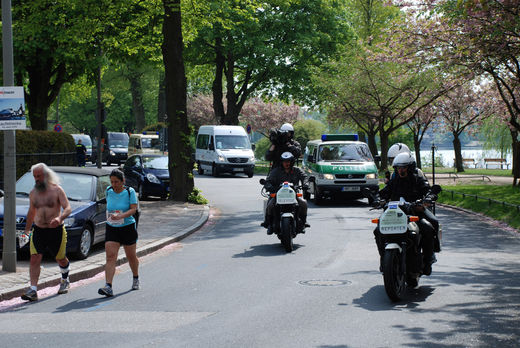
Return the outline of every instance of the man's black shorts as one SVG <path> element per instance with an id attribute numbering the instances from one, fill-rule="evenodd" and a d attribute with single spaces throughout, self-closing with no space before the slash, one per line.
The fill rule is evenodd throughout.
<path id="1" fill-rule="evenodd" d="M 138 236 L 137 231 L 135 227 L 135 223 L 133 223 L 128 225 L 117 227 L 112 226 L 108 224 L 106 224 L 105 242 L 112 241 L 117 242 L 123 245 L 132 245 L 136 243 Z"/>
<path id="2" fill-rule="evenodd" d="M 36 254 L 43 254 L 47 250 L 58 260 L 64 259 L 66 255 L 67 233 L 63 224 L 55 228 L 41 228 L 35 225 L 30 238 L 30 251 L 31 255 Z"/>

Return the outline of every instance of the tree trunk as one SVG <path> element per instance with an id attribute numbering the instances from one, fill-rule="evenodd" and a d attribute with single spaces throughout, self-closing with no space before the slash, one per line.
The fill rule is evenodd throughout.
<path id="1" fill-rule="evenodd" d="M 166 99 L 165 84 L 166 84 L 164 72 L 161 72 L 159 78 L 159 90 L 158 95 L 157 116 L 157 122 L 159 123 L 163 123 L 167 121 L 166 104 Z"/>
<path id="2" fill-rule="evenodd" d="M 416 164 L 418 168 L 422 168 L 422 163 L 420 154 L 420 150 L 421 142 L 419 138 L 415 133 L 414 135 L 414 147 L 416 160 Z M 432 164 L 433 166 L 433 163 Z"/>
<path id="3" fill-rule="evenodd" d="M 368 139 L 367 143 L 371 152 L 374 157 L 379 155 L 377 147 L 376 138 L 376 134 L 375 132 L 373 133 L 367 133 L 367 139 Z M 381 163 L 376 162 L 376 165 L 378 166 L 378 170 L 381 167 Z"/>
<path id="4" fill-rule="evenodd" d="M 380 170 L 385 171 L 387 170 L 388 164 L 388 153 L 389 145 L 388 147 L 389 141 L 389 134 L 386 132 L 380 130 L 379 135 L 380 133 L 380 138 L 381 158 L 381 166 Z"/>
<path id="5" fill-rule="evenodd" d="M 520 142 L 518 139 L 518 131 L 514 130 L 511 131 L 512 141 L 512 164 L 513 182 L 513 186 L 517 186 L 518 182 L 518 180 L 520 177 Z"/>
<path id="6" fill-rule="evenodd" d="M 453 133 L 454 138 L 453 140 L 453 144 L 455 156 L 455 164 L 456 172 L 461 173 L 459 172 L 464 172 L 462 157 L 461 147 L 461 143 L 459 138 L 459 134 L 455 133 Z"/>
<path id="7" fill-rule="evenodd" d="M 145 116 L 145 112 L 143 103 L 143 99 L 141 79 L 141 74 L 132 67 L 127 77 L 130 83 L 130 89 L 132 97 L 132 111 L 134 115 L 135 121 L 135 132 L 140 133 L 146 125 Z"/>
<path id="8" fill-rule="evenodd" d="M 221 51 L 222 39 L 217 37 L 215 40 L 215 51 L 216 56 L 215 61 L 215 78 L 213 82 L 212 88 L 213 98 L 213 106 L 216 120 L 221 124 L 226 124 L 222 122 L 224 122 L 225 118 L 225 112 L 223 102 L 223 75 L 225 64 L 225 58 Z"/>
<path id="9" fill-rule="evenodd" d="M 180 0 L 163 0 L 165 11 L 163 29 L 164 39 L 162 49 L 165 68 L 167 109 L 168 119 L 168 139 L 170 186 L 170 200 L 187 202 L 189 194 L 193 191 L 194 186 L 193 173 L 193 162 L 191 156 L 191 148 L 189 143 L 190 131 L 187 115 L 187 86 L 183 58 L 183 44 Z"/>

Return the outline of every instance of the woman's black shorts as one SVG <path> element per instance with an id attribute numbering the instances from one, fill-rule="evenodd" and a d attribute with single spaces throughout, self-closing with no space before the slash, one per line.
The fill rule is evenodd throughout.
<path id="1" fill-rule="evenodd" d="M 117 227 L 106 224 L 105 242 L 111 241 L 119 243 L 123 245 L 132 245 L 136 243 L 138 238 L 137 230 L 134 222 L 133 224 Z"/>

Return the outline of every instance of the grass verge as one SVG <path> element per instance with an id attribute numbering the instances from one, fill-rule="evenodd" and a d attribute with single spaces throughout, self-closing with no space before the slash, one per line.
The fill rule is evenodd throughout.
<path id="1" fill-rule="evenodd" d="M 499 176 L 512 177 L 512 170 L 502 169 L 496 169 L 474 168 L 465 168 L 464 172 L 456 174 L 482 175 L 493 176 Z M 454 168 L 440 167 L 435 167 L 436 174 L 441 174 L 456 173 L 456 170 Z M 421 170 L 426 173 L 432 173 L 432 167 L 425 167 Z"/>
<path id="2" fill-rule="evenodd" d="M 457 185 L 455 186 L 445 186 L 444 191 L 440 193 L 438 202 L 467 209 L 472 211 L 481 213 L 492 218 L 506 223 L 516 229 L 520 229 L 520 214 L 515 207 L 507 206 L 493 202 L 489 202 L 488 198 L 497 201 L 503 201 L 511 204 L 520 205 L 520 187 L 514 187 L 510 185 Z M 463 197 L 460 193 L 480 196 L 478 199 L 472 196 Z M 452 195 L 451 191 L 455 191 L 456 193 Z"/>

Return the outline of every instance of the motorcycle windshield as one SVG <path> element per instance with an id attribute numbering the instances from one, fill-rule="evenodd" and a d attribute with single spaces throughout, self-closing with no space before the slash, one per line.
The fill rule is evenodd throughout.
<path id="1" fill-rule="evenodd" d="M 387 210 L 385 210 L 381 216 L 379 229 L 382 234 L 399 234 L 406 233 L 408 224 L 408 218 L 406 214 L 401 210 L 397 204 L 389 204 Z"/>
<path id="2" fill-rule="evenodd" d="M 284 186 L 277 192 L 276 197 L 276 203 L 279 204 L 295 204 L 296 202 L 296 195 L 294 191 L 290 187 L 286 187 Z"/>

